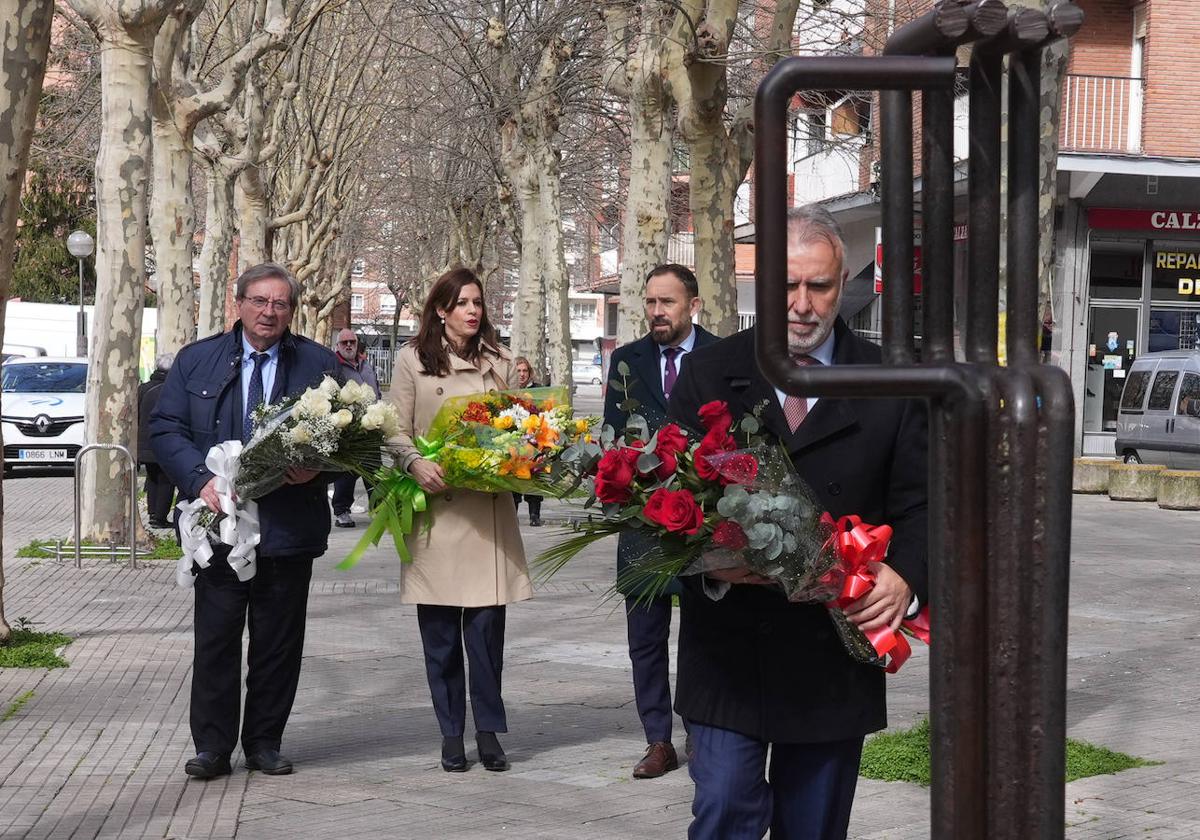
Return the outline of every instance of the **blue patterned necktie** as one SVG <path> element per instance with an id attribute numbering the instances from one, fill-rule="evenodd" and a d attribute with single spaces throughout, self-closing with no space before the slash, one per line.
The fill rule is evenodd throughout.
<path id="1" fill-rule="evenodd" d="M 244 442 L 249 441 L 254 429 L 253 412 L 264 400 L 264 390 L 262 368 L 269 357 L 268 353 L 253 353 L 254 368 L 252 373 L 246 402 L 242 438 Z"/>

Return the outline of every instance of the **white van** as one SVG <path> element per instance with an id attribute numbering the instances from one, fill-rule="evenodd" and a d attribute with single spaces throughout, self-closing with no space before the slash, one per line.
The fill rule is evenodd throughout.
<path id="1" fill-rule="evenodd" d="M 1200 469 L 1200 350 L 1171 350 L 1144 354 L 1133 361 L 1127 376 L 1118 410 L 1115 451 L 1125 462 L 1161 464 L 1180 469 Z"/>

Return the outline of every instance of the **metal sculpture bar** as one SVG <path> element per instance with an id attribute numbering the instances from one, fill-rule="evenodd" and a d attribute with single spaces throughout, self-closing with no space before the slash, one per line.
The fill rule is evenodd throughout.
<path id="1" fill-rule="evenodd" d="M 1083 19 L 1078 7 L 1063 2 L 1046 14 L 1028 9 L 1009 11 L 999 0 L 945 0 L 892 35 L 882 57 L 792 58 L 779 63 L 761 83 L 756 102 L 757 360 L 767 378 L 787 393 L 817 396 L 925 398 L 931 407 L 930 589 L 935 628 L 930 667 L 933 776 L 932 829 L 935 838 L 1062 838 L 1064 830 L 1066 629 L 1074 407 L 1069 378 L 1060 368 L 1038 363 L 1040 54 L 1048 39 L 1073 35 Z M 786 135 L 788 102 L 797 91 L 880 89 L 881 186 L 883 242 L 883 366 L 795 367 L 787 356 L 786 291 Z M 953 273 L 954 182 L 953 91 L 956 49 L 971 42 L 968 184 L 969 268 L 963 323 L 956 324 Z M 913 329 L 913 90 L 922 91 L 922 195 L 924 327 L 919 349 Z M 1006 368 L 997 365 L 1001 216 L 1001 85 L 1006 57 L 1009 64 Z M 955 360 L 955 326 L 961 327 L 964 361 Z"/>

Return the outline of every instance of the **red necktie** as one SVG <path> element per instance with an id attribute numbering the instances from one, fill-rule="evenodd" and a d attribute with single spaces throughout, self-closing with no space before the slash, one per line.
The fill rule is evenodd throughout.
<path id="1" fill-rule="evenodd" d="M 664 396 L 669 399 L 671 391 L 676 381 L 678 373 L 675 361 L 676 356 L 680 354 L 680 349 L 673 347 L 668 347 L 663 350 L 663 354 L 665 358 L 665 372 L 663 380 L 663 388 Z"/>
<path id="2" fill-rule="evenodd" d="M 791 432 L 795 433 L 808 414 L 808 398 L 790 394 L 785 397 L 783 405 L 783 412 Z M 810 356 L 805 355 L 794 359 L 794 363 L 801 366 L 807 366 L 821 363 Z"/>

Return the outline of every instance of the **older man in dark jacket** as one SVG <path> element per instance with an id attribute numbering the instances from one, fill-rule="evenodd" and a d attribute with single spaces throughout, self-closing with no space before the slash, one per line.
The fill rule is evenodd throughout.
<path id="1" fill-rule="evenodd" d="M 864 735 L 886 727 L 884 671 L 855 661 L 845 652 L 823 604 L 790 603 L 778 588 L 742 567 L 685 578 L 681 602 L 676 709 L 690 725 L 696 754 L 689 767 L 696 785 L 690 838 L 761 838 L 769 829 L 772 837 L 841 840 L 846 837 Z M 921 401 L 871 397 L 854 400 L 786 395 L 771 386 L 756 364 L 753 327 L 696 352 L 672 392 L 670 417 L 699 429 L 698 408 L 711 401 L 724 401 L 736 420 L 758 411 L 765 429 L 787 449 L 796 470 L 833 517 L 855 513 L 869 523 L 891 525 L 895 531 L 885 563 L 872 563 L 876 587 L 846 609 L 847 616 L 865 632 L 887 626 L 895 629 L 927 599 L 927 411 Z M 837 223 L 821 208 L 805 207 L 789 213 L 788 272 L 789 351 L 797 364 L 880 364 L 879 347 L 855 336 L 837 314 L 846 274 L 843 264 L 844 247 Z"/>
<path id="2" fill-rule="evenodd" d="M 195 566 L 195 645 L 191 700 L 191 730 L 198 754 L 184 768 L 189 776 L 206 779 L 231 773 L 230 755 L 237 743 L 240 706 L 241 641 L 248 614 L 250 639 L 245 707 L 241 720 L 241 740 L 247 768 L 274 775 L 291 773 L 293 764 L 278 751 L 297 688 L 302 655 L 307 597 L 313 559 L 326 551 L 330 524 L 326 475 L 292 466 L 284 486 L 257 499 L 261 533 L 253 577 L 242 581 L 226 561 L 229 547 L 219 548 L 208 567 Z M 251 437 L 253 408 L 297 395 L 338 370 L 333 352 L 287 330 L 299 297 L 300 285 L 283 266 L 267 263 L 247 269 L 237 280 L 236 295 L 239 320 L 230 331 L 191 344 L 180 351 L 164 385 L 150 424 L 151 443 L 161 465 L 187 500 L 202 499 L 214 512 L 220 510 L 215 477 L 204 462 L 209 449 L 217 443 Z"/>

